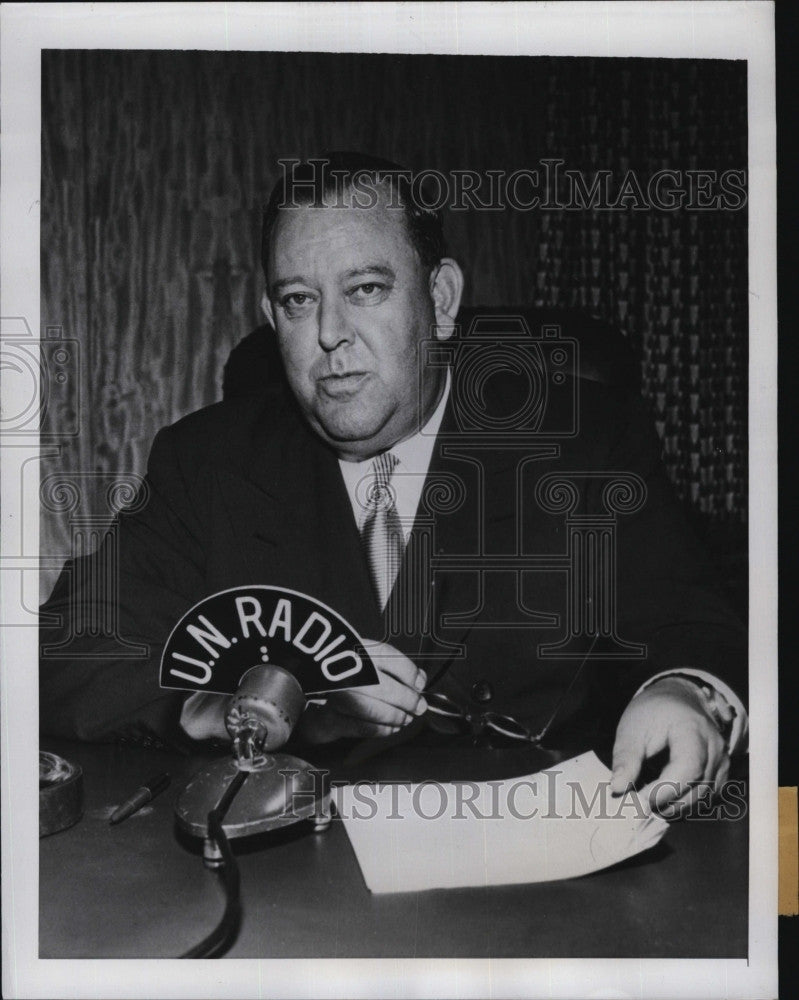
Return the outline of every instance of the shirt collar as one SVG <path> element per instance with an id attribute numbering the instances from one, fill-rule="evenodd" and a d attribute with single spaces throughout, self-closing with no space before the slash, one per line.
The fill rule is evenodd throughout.
<path id="1" fill-rule="evenodd" d="M 445 389 L 438 404 L 431 416 L 422 429 L 410 437 L 392 446 L 389 451 L 396 456 L 398 462 L 407 472 L 426 473 L 428 469 L 435 441 L 441 425 L 451 389 L 451 374 L 447 368 Z"/>
<path id="2" fill-rule="evenodd" d="M 433 413 L 419 432 L 387 449 L 399 460 L 394 472 L 406 473 L 393 479 L 397 508 L 402 520 L 407 540 L 416 513 L 430 462 L 434 445 L 442 422 L 451 390 L 451 375 L 448 368 L 444 392 Z M 357 500 L 358 484 L 369 475 L 373 457 L 361 462 L 352 462 L 339 459 L 339 464 L 344 482 L 352 507 L 356 522 L 360 528 L 366 512 Z"/>

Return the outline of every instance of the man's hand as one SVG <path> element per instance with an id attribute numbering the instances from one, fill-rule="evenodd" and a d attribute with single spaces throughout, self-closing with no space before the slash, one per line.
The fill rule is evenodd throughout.
<path id="1" fill-rule="evenodd" d="M 427 703 L 421 693 L 427 682 L 426 674 L 414 665 L 404 654 L 387 644 L 375 642 L 367 646 L 379 676 L 379 684 L 331 694 L 324 705 L 312 703 L 307 706 L 296 728 L 298 734 L 310 743 L 324 743 L 344 737 L 390 736 L 427 710 Z M 231 739 L 224 723 L 231 696 L 196 692 L 184 702 L 181 724 L 185 732 L 194 739 Z"/>
<path id="2" fill-rule="evenodd" d="M 310 743 L 323 743 L 345 737 L 361 737 L 388 736 L 398 731 L 428 709 L 422 693 L 427 681 L 425 673 L 414 665 L 410 659 L 388 644 L 375 642 L 367 647 L 379 674 L 379 684 L 331 694 L 324 705 L 309 704 L 297 727 L 298 734 Z"/>
<path id="3" fill-rule="evenodd" d="M 641 790 L 641 798 L 648 798 L 652 807 L 667 819 L 675 819 L 699 799 L 721 789 L 728 776 L 730 762 L 725 743 L 715 723 L 707 699 L 698 686 L 680 677 L 665 677 L 635 696 L 625 710 L 618 724 L 613 752 L 612 794 L 622 794 L 633 786 L 646 759 L 668 748 L 669 759 L 659 777 Z"/>

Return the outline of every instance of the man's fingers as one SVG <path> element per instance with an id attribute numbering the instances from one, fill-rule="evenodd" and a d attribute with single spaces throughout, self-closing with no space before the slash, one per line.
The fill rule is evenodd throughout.
<path id="1" fill-rule="evenodd" d="M 328 702 L 331 709 L 348 718 L 386 726 L 405 726 L 416 716 L 423 714 L 427 707 L 426 701 L 418 692 L 389 676 L 384 674 L 379 685 L 373 685 L 367 688 L 337 693 L 330 696 Z"/>
<path id="2" fill-rule="evenodd" d="M 342 718 L 359 723 L 363 722 L 372 725 L 379 725 L 394 728 L 400 728 L 410 723 L 414 719 L 413 715 L 401 709 L 373 699 L 366 699 L 358 702 L 331 705 L 331 710 Z"/>
<path id="3" fill-rule="evenodd" d="M 316 743 L 323 743 L 342 738 L 354 738 L 383 737 L 395 734 L 410 720 L 411 716 L 405 717 L 401 710 L 396 710 L 395 720 L 389 719 L 356 717 L 348 716 L 337 711 L 328 704 L 310 707 L 304 714 L 299 727 L 302 737 Z"/>
<path id="4" fill-rule="evenodd" d="M 671 734 L 669 742 L 670 759 L 658 777 L 640 790 L 641 797 L 647 801 L 652 809 L 668 820 L 675 819 L 689 811 L 700 801 L 710 798 L 714 792 L 719 791 L 728 776 L 730 763 L 723 740 L 715 731 L 707 732 L 701 728 L 695 729 L 684 728 Z"/>
<path id="5" fill-rule="evenodd" d="M 663 749 L 666 744 L 667 731 L 665 726 L 653 723 L 651 711 L 643 698 L 634 698 L 622 716 L 617 729 L 612 758 L 612 769 L 611 790 L 613 794 L 620 795 L 630 789 L 637 780 L 646 757 Z"/>
<path id="6" fill-rule="evenodd" d="M 613 750 L 612 764 L 611 792 L 618 795 L 622 794 L 632 787 L 640 772 L 644 757 L 644 748 L 641 742 L 618 738 Z"/>
<path id="7" fill-rule="evenodd" d="M 729 763 L 725 742 L 707 713 L 694 686 L 680 680 L 667 678 L 638 693 L 626 708 L 619 723 L 613 754 L 612 792 L 618 795 L 629 789 L 639 777 L 644 760 L 668 748 L 668 762 L 658 777 L 639 792 L 652 808 L 668 818 L 686 808 L 690 808 L 722 785 L 728 773 Z"/>
<path id="8" fill-rule="evenodd" d="M 649 799 L 652 806 L 660 812 L 667 804 L 690 792 L 690 783 L 702 780 L 705 776 L 705 770 L 708 759 L 708 750 L 706 742 L 695 732 L 683 731 L 672 738 L 669 743 L 670 758 L 657 780 L 650 785 Z"/>
<path id="9" fill-rule="evenodd" d="M 180 718 L 180 724 L 185 733 L 193 739 L 202 740 L 212 738 L 227 740 L 231 739 L 225 724 L 225 719 L 230 696 L 204 692 L 195 692 L 187 697 L 183 705 Z"/>
<path id="10" fill-rule="evenodd" d="M 362 719 L 348 719 L 347 736 L 355 738 L 384 737 L 392 735 L 398 732 L 402 727 L 402 725 L 394 725 L 372 722 Z"/>
<path id="11" fill-rule="evenodd" d="M 714 786 L 716 793 L 720 793 L 724 785 L 728 779 L 731 763 L 729 756 L 725 755 L 717 771 L 715 778 Z"/>
<path id="12" fill-rule="evenodd" d="M 306 737 L 317 743 L 343 737 L 368 737 L 393 735 L 427 710 L 427 703 L 421 692 L 427 683 L 426 675 L 406 656 L 385 643 L 369 642 L 366 647 L 376 666 L 379 678 L 378 683 L 367 687 L 330 693 L 323 708 L 311 718 L 305 720 L 303 728 Z"/>
<path id="13" fill-rule="evenodd" d="M 367 688 L 357 689 L 341 694 L 342 700 L 358 702 L 371 701 L 378 701 L 403 710 L 411 714 L 422 714 L 426 709 L 427 705 L 423 696 L 416 690 L 388 675 L 383 675 L 379 685 L 374 685 Z"/>
<path id="14" fill-rule="evenodd" d="M 653 811 L 667 819 L 673 818 L 683 805 L 696 801 L 702 791 L 703 787 L 710 787 L 700 779 L 690 782 L 673 779 L 665 779 L 661 777 L 640 788 L 639 795 L 642 801 L 648 804 Z"/>
<path id="15" fill-rule="evenodd" d="M 730 758 L 726 756 L 712 767 L 707 766 L 702 777 L 684 782 L 668 779 L 665 785 L 663 776 L 640 791 L 642 795 L 647 795 L 651 803 L 664 818 L 671 820 L 687 812 L 700 801 L 708 799 L 714 794 L 718 794 L 727 780 L 730 768 Z M 658 787 L 663 785 L 662 794 Z"/>
<path id="16" fill-rule="evenodd" d="M 690 788 L 681 795 L 656 807 L 656 811 L 665 819 L 670 821 L 688 813 L 701 801 L 709 799 L 713 792 L 713 783 L 702 779 L 695 782 L 690 782 Z"/>
<path id="17" fill-rule="evenodd" d="M 655 807 L 666 820 L 672 820 L 689 813 L 698 802 L 709 800 L 715 794 L 720 792 L 729 775 L 730 759 L 725 752 L 723 741 L 719 739 L 721 750 L 716 746 L 716 741 L 712 741 L 708 749 L 707 762 L 701 777 L 684 782 L 674 782 L 679 785 L 678 794 L 673 798 L 669 795 L 663 795 L 660 799 L 661 804 Z"/>
<path id="18" fill-rule="evenodd" d="M 631 757 L 626 757 L 619 762 L 614 764 L 611 782 L 611 792 L 616 795 L 622 795 L 633 786 L 639 774 L 642 761 L 640 756 L 637 761 Z"/>
<path id="19" fill-rule="evenodd" d="M 401 683 L 417 691 L 423 690 L 427 682 L 427 678 L 425 672 L 419 668 L 406 656 L 390 645 L 380 642 L 371 642 L 366 644 L 366 648 L 381 675 L 389 675 Z"/>
<path id="20" fill-rule="evenodd" d="M 703 777 L 710 782 L 714 782 L 723 763 L 729 760 L 726 749 L 726 745 L 724 740 L 714 727 L 709 736 L 707 744 L 707 760 Z"/>

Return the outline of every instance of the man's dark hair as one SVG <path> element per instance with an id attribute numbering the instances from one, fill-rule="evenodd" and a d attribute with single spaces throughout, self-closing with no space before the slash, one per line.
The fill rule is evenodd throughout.
<path id="1" fill-rule="evenodd" d="M 347 189 L 357 189 L 360 183 L 367 182 L 372 185 L 389 184 L 398 197 L 391 200 L 404 215 L 410 239 L 424 266 L 432 270 L 446 254 L 442 209 L 427 207 L 418 196 L 410 171 L 390 161 L 364 153 L 335 151 L 307 161 L 281 161 L 283 173 L 273 189 L 264 212 L 262 232 L 262 267 L 267 278 L 271 236 L 282 208 L 314 204 L 322 207 L 327 196 L 340 194 Z"/>

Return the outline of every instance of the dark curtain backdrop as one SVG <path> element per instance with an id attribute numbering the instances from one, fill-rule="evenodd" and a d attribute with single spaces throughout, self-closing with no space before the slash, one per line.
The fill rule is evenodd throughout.
<path id="1" fill-rule="evenodd" d="M 327 148 L 363 149 L 418 169 L 510 170 L 539 167 L 543 158 L 558 158 L 590 180 L 596 170 L 611 170 L 617 185 L 630 168 L 645 180 L 660 169 L 746 170 L 746 64 L 715 61 L 269 53 L 58 51 L 42 54 L 42 332 L 77 341 L 78 369 L 69 375 L 80 396 L 54 392 L 43 430 L 54 435 L 77 415 L 79 434 L 57 441 L 57 453 L 43 459 L 42 552 L 68 554 L 71 518 L 107 516 L 109 484 L 121 475 L 142 473 L 157 428 L 221 397 L 221 371 L 231 348 L 262 320 L 259 235 L 262 207 L 278 174 L 278 157 L 306 157 Z M 713 527 L 741 531 L 746 512 L 747 212 L 742 210 L 542 210 L 448 213 L 450 251 L 463 263 L 467 277 L 466 304 L 576 306 L 618 325 L 641 361 L 641 390 L 650 402 L 670 475 L 686 505 Z M 61 475 L 77 484 L 72 492 L 56 489 Z"/>

